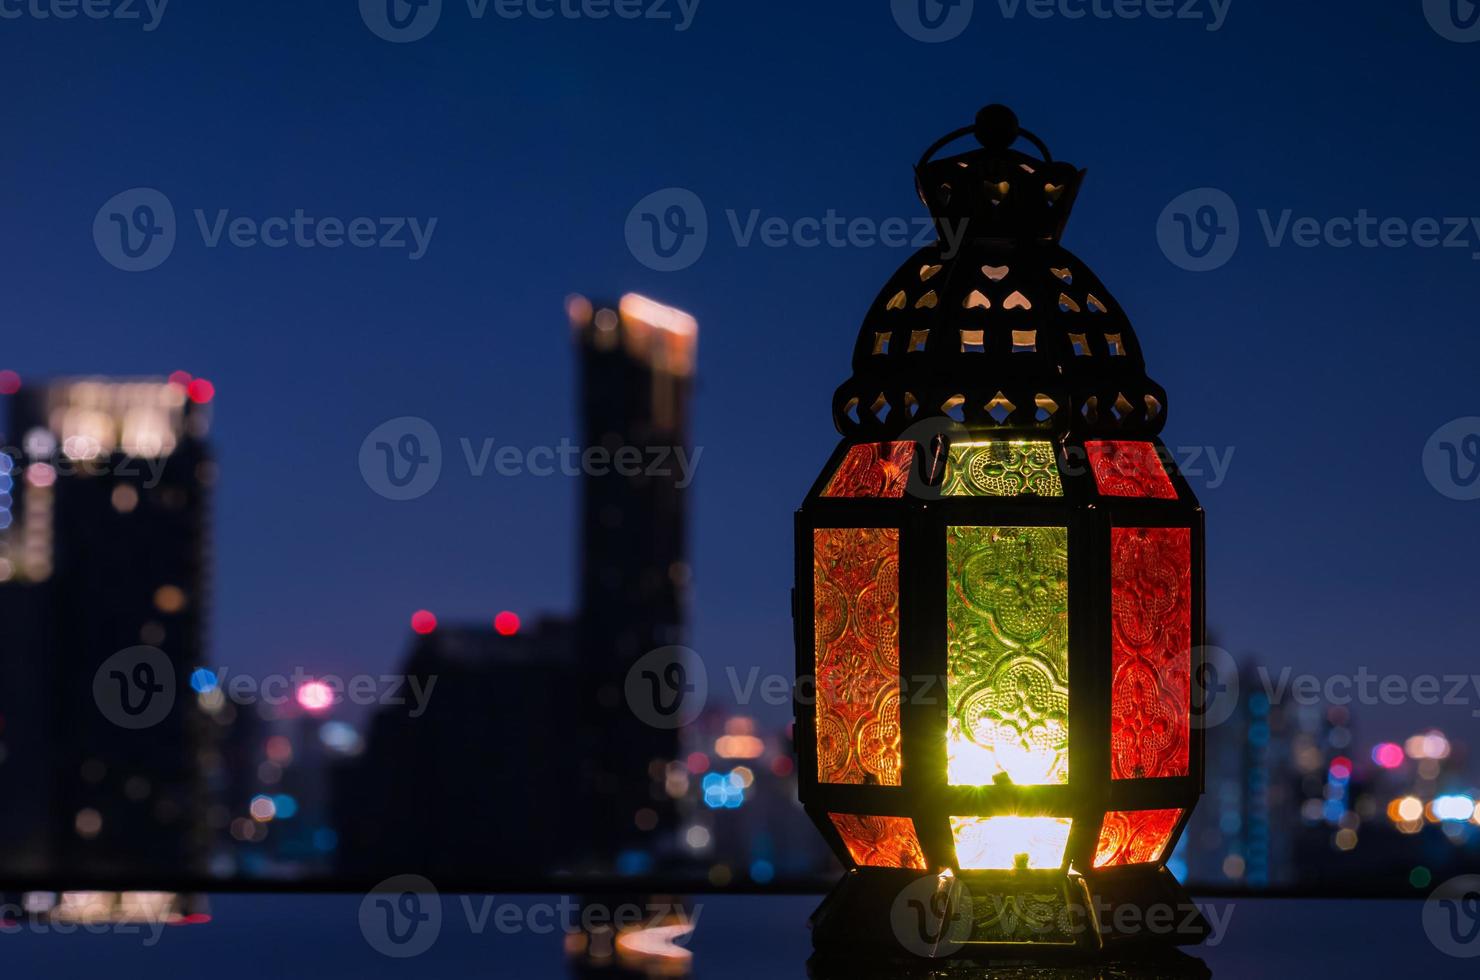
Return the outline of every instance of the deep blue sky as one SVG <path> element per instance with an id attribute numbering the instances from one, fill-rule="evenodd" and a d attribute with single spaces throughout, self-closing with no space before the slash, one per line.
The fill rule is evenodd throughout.
<path id="1" fill-rule="evenodd" d="M 25 374 L 197 372 L 217 383 L 218 503 L 214 661 L 238 669 L 386 670 L 402 655 L 409 612 L 423 605 L 452 620 L 570 608 L 573 591 L 575 481 L 468 476 L 458 437 L 531 447 L 576 437 L 565 294 L 641 291 L 693 311 L 703 324 L 694 438 L 704 450 L 694 497 L 695 643 L 714 673 L 731 664 L 789 671 L 790 514 L 835 442 L 827 411 L 864 309 L 907 249 L 735 247 L 724 213 L 882 218 L 919 215 L 908 168 L 923 147 L 989 101 L 1009 102 L 1059 155 L 1091 171 L 1064 242 L 1102 275 L 1137 324 L 1153 374 L 1171 391 L 1170 445 L 1235 449 L 1226 484 L 1197 486 L 1209 513 L 1211 621 L 1225 646 L 1298 671 L 1457 672 L 1475 665 L 1478 503 L 1452 502 L 1431 489 L 1419 461 L 1427 438 L 1445 421 L 1478 413 L 1475 249 L 1269 248 L 1257 209 L 1314 216 L 1480 216 L 1472 103 L 1480 48 L 1441 39 L 1416 1 L 1374 4 L 1233 3 L 1221 32 L 1187 21 L 1003 18 L 997 3 L 979 0 L 972 26 L 951 43 L 921 44 L 898 29 L 886 3 L 703 2 L 689 31 L 656 22 L 471 19 L 463 0 L 451 0 L 430 38 L 395 46 L 370 33 L 352 1 L 174 2 L 155 31 L 116 21 L 0 20 L 0 324 L 4 365 Z M 251 215 L 416 216 L 440 222 L 425 259 L 375 250 L 205 249 L 190 211 Z M 421 415 L 440 429 L 448 459 L 440 486 L 417 502 L 391 503 L 367 490 L 355 462 L 362 438 L 385 418 Z M 180 243 L 159 270 L 127 275 L 101 260 L 90 234 L 95 213 L 114 194 L 141 185 L 163 190 L 180 214 Z M 1224 189 L 1239 205 L 1244 240 L 1230 264 L 1202 275 L 1177 269 L 1157 247 L 1157 217 L 1176 194 L 1205 185 Z M 709 250 L 691 269 L 649 271 L 625 247 L 624 219 L 640 197 L 672 185 L 696 191 L 712 220 Z M 1363 711 L 1368 735 L 1400 736 L 1426 718 L 1456 733 L 1480 731 L 1468 707 Z"/>

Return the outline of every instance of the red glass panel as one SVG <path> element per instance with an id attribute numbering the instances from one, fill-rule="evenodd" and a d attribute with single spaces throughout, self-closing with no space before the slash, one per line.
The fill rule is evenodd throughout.
<path id="1" fill-rule="evenodd" d="M 899 530 L 890 528 L 814 530 L 815 650 L 817 693 L 817 744 L 818 780 L 823 783 L 899 785 L 901 771 L 898 589 L 899 573 Z"/>
<path id="2" fill-rule="evenodd" d="M 1100 493 L 1107 496 L 1176 499 L 1176 493 L 1153 444 L 1141 442 L 1092 442 L 1086 442 L 1086 450 Z"/>
<path id="3" fill-rule="evenodd" d="M 915 444 L 911 442 L 854 445 L 849 451 L 823 493 L 823 497 L 862 497 L 899 498 L 903 496 L 908 484 L 910 466 L 913 461 Z"/>
<path id="4" fill-rule="evenodd" d="M 1191 630 L 1191 531 L 1185 528 L 1113 528 L 1111 546 L 1112 654 L 1112 776 L 1117 779 L 1162 778 L 1189 774 Z"/>
<path id="5" fill-rule="evenodd" d="M 1111 811 L 1106 815 L 1099 839 L 1094 864 L 1096 868 L 1160 862 L 1183 812 L 1179 809 L 1139 811 Z"/>
<path id="6" fill-rule="evenodd" d="M 830 818 L 845 844 L 855 863 L 862 867 L 876 867 L 927 870 L 925 858 L 912 820 L 908 818 L 830 813 Z"/>

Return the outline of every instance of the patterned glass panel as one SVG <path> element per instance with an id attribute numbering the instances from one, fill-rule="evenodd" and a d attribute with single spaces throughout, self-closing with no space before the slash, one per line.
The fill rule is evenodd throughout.
<path id="1" fill-rule="evenodd" d="M 1111 541 L 1112 655 L 1112 774 L 1115 779 L 1154 778 L 1185 776 L 1189 771 L 1191 632 L 1191 531 L 1185 528 L 1113 528 Z"/>
<path id="2" fill-rule="evenodd" d="M 1170 499 L 1176 499 L 1176 493 L 1153 444 L 1141 442 L 1092 442 L 1086 442 L 1086 450 L 1100 493 L 1107 496 Z"/>
<path id="3" fill-rule="evenodd" d="M 950 785 L 1061 784 L 1068 781 L 1068 531 L 1060 527 L 951 527 L 947 529 L 948 777 Z"/>
<path id="4" fill-rule="evenodd" d="M 1063 489 L 1052 443 L 1045 441 L 993 441 L 989 442 L 951 444 L 942 491 L 943 496 L 1006 496 L 1035 495 L 1049 497 L 1063 497 Z"/>
<path id="5" fill-rule="evenodd" d="M 901 773 L 898 586 L 899 570 L 899 530 L 891 528 L 819 529 L 814 531 L 815 636 L 818 780 L 823 783 L 899 785 Z"/>
<path id="6" fill-rule="evenodd" d="M 963 817 L 951 816 L 950 820 L 955 847 L 958 867 L 963 870 L 1055 870 L 1061 868 L 1072 824 L 1071 818 L 1006 816 L 988 817 Z"/>
<path id="7" fill-rule="evenodd" d="M 824 492 L 823 497 L 858 497 L 899 498 L 903 496 L 908 484 L 910 467 L 913 461 L 915 445 L 912 441 L 875 444 L 862 444 L 851 447 Z"/>
<path id="8" fill-rule="evenodd" d="M 953 931 L 947 935 L 953 940 L 965 933 L 959 941 L 972 944 L 1023 944 L 1065 946 L 1076 945 L 1085 926 L 1078 905 L 1070 902 L 1065 888 L 1072 887 L 1067 877 L 1045 880 L 1036 876 L 1025 880 L 999 879 L 990 883 L 973 881 L 963 907 L 967 921 L 958 926 L 955 919 L 949 920 Z M 1030 967 L 1020 970 L 1012 968 L 976 975 L 999 977 L 1059 977 L 1092 976 L 1093 972 L 1039 970 Z M 959 976 L 972 976 L 969 971 Z"/>
<path id="9" fill-rule="evenodd" d="M 862 867 L 876 867 L 927 870 L 925 858 L 912 820 L 908 818 L 830 813 L 830 819 L 841 836 L 854 862 Z"/>
<path id="10" fill-rule="evenodd" d="M 1137 811 L 1112 811 L 1106 814 L 1098 843 L 1093 867 L 1098 868 L 1159 862 L 1184 811 L 1178 809 Z"/>

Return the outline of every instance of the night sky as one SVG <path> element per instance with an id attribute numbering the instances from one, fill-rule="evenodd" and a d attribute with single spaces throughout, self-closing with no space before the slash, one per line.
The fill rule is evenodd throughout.
<path id="1" fill-rule="evenodd" d="M 992 100 L 1009 103 L 1058 155 L 1090 170 L 1064 244 L 1098 272 L 1133 318 L 1155 379 L 1171 393 L 1168 445 L 1233 452 L 1225 479 L 1192 478 L 1208 512 L 1210 622 L 1221 644 L 1279 670 L 1416 674 L 1474 672 L 1480 503 L 1448 500 L 1424 476 L 1423 448 L 1441 424 L 1480 412 L 1475 385 L 1478 227 L 1456 248 L 1269 245 L 1260 217 L 1448 219 L 1480 214 L 1473 104 L 1480 48 L 1442 38 L 1419 3 L 1231 3 L 1220 31 L 1204 20 L 1038 19 L 1007 1 L 978 0 L 971 24 L 954 41 L 922 44 L 897 26 L 888 3 L 702 2 L 683 32 L 670 20 L 473 18 L 464 0 L 447 0 L 436 30 L 416 43 L 392 44 L 371 33 L 353 1 L 175 2 L 151 32 L 140 21 L 0 18 L 0 329 L 0 365 L 24 375 L 199 373 L 216 383 L 216 569 L 211 660 L 235 671 L 387 671 L 404 653 L 411 611 L 430 607 L 446 622 L 569 610 L 574 602 L 577 481 L 567 478 L 471 476 L 459 439 L 531 448 L 577 439 L 566 294 L 639 291 L 691 311 L 702 323 L 694 440 L 703 449 L 693 496 L 694 644 L 721 682 L 725 667 L 790 672 L 791 514 L 836 442 L 827 409 L 866 307 L 909 248 L 739 246 L 728 218 L 917 218 L 910 166 L 924 147 Z M 206 247 L 194 211 L 208 216 L 413 217 L 437 222 L 428 250 Z M 367 488 L 357 462 L 362 439 L 387 418 L 424 417 L 442 435 L 442 481 L 420 500 L 392 503 Z M 175 252 L 156 270 L 126 274 L 102 259 L 91 230 L 104 201 L 136 186 L 161 190 L 179 216 Z M 1243 236 L 1230 262 L 1208 273 L 1184 272 L 1158 247 L 1157 221 L 1174 197 L 1203 186 L 1224 190 L 1237 204 Z M 708 250 L 683 271 L 654 272 L 629 252 L 623 226 L 638 200 L 670 186 L 695 192 L 709 214 Z M 1466 706 L 1357 708 L 1362 744 L 1431 723 L 1475 740 L 1480 692 Z"/>

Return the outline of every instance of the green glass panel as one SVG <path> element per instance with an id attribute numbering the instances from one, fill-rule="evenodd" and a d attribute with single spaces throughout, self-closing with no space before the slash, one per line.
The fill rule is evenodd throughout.
<path id="1" fill-rule="evenodd" d="M 1061 527 L 948 527 L 947 532 L 948 780 L 951 785 L 977 786 L 1004 783 L 1020 785 L 1064 784 L 1068 778 L 1068 531 Z"/>
<path id="2" fill-rule="evenodd" d="M 1032 495 L 1048 497 L 1063 497 L 1063 488 L 1052 443 L 1045 441 L 991 441 L 953 444 L 950 449 L 942 494 L 946 496 L 1009 496 Z"/>

